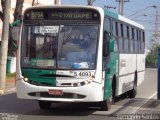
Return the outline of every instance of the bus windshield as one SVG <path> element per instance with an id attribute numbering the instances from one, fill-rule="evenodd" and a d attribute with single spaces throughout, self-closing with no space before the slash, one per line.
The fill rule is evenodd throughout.
<path id="1" fill-rule="evenodd" d="M 95 25 L 71 25 L 66 25 L 24 25 L 22 34 L 21 59 L 21 66 L 24 67 L 34 68 L 59 69 L 95 69 L 97 49 L 98 38 L 99 30 L 99 26 L 94 24 Z"/>

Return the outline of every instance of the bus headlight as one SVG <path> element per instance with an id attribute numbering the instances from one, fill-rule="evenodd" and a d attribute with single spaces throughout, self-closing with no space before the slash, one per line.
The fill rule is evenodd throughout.
<path id="1" fill-rule="evenodd" d="M 24 81 L 27 82 L 28 82 L 29 79 L 28 78 L 24 78 Z"/>

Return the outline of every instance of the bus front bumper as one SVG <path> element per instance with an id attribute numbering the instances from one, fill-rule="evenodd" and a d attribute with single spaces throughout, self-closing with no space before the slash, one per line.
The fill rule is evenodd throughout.
<path id="1" fill-rule="evenodd" d="M 61 102 L 92 102 L 103 101 L 103 97 L 104 93 L 103 89 L 102 84 L 94 82 L 87 84 L 83 86 L 77 87 L 54 87 L 40 86 L 32 85 L 29 83 L 22 81 L 24 80 L 19 80 L 16 82 L 17 90 L 17 97 L 23 99 L 32 99 L 39 100 Z"/>

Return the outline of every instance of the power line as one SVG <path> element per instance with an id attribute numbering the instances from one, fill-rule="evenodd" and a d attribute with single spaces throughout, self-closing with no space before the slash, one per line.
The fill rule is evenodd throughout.
<path id="1" fill-rule="evenodd" d="M 71 2 L 77 5 L 81 5 L 80 4 L 72 0 L 71 1 Z"/>
<path id="2" fill-rule="evenodd" d="M 116 7 L 114 6 L 109 5 L 105 5 L 104 8 L 111 9 L 116 9 Z"/>
<path id="3" fill-rule="evenodd" d="M 128 16 L 129 17 L 131 17 L 142 12 L 147 9 L 151 7 L 156 8 L 158 7 L 155 5 L 151 5 L 153 6 L 148 6 L 138 11 L 137 11 L 134 13 Z"/>

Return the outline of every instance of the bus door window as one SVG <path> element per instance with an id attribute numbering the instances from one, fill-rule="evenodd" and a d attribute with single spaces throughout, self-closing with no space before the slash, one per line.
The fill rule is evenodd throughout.
<path id="1" fill-rule="evenodd" d="M 111 30 L 112 31 L 111 27 L 112 23 L 111 25 L 111 19 L 109 18 L 105 18 L 104 21 L 104 27 L 103 42 L 103 69 L 106 69 L 107 67 L 108 58 L 107 60 L 109 53 L 109 41 L 111 37 L 111 32 L 112 34 Z"/>
<path id="2" fill-rule="evenodd" d="M 108 34 L 105 30 L 104 32 L 103 41 L 103 70 L 107 68 L 107 65 L 109 53 L 109 45 Z"/>
<path id="3" fill-rule="evenodd" d="M 109 42 L 111 38 L 112 32 L 111 33 L 112 29 L 111 25 L 112 27 L 111 20 L 110 18 L 105 18 L 104 21 L 104 37 L 103 35 L 104 39 L 103 38 L 104 42 L 104 50 L 105 48 L 104 52 L 109 52 Z M 107 49 L 107 47 L 108 47 L 108 48 Z"/>

